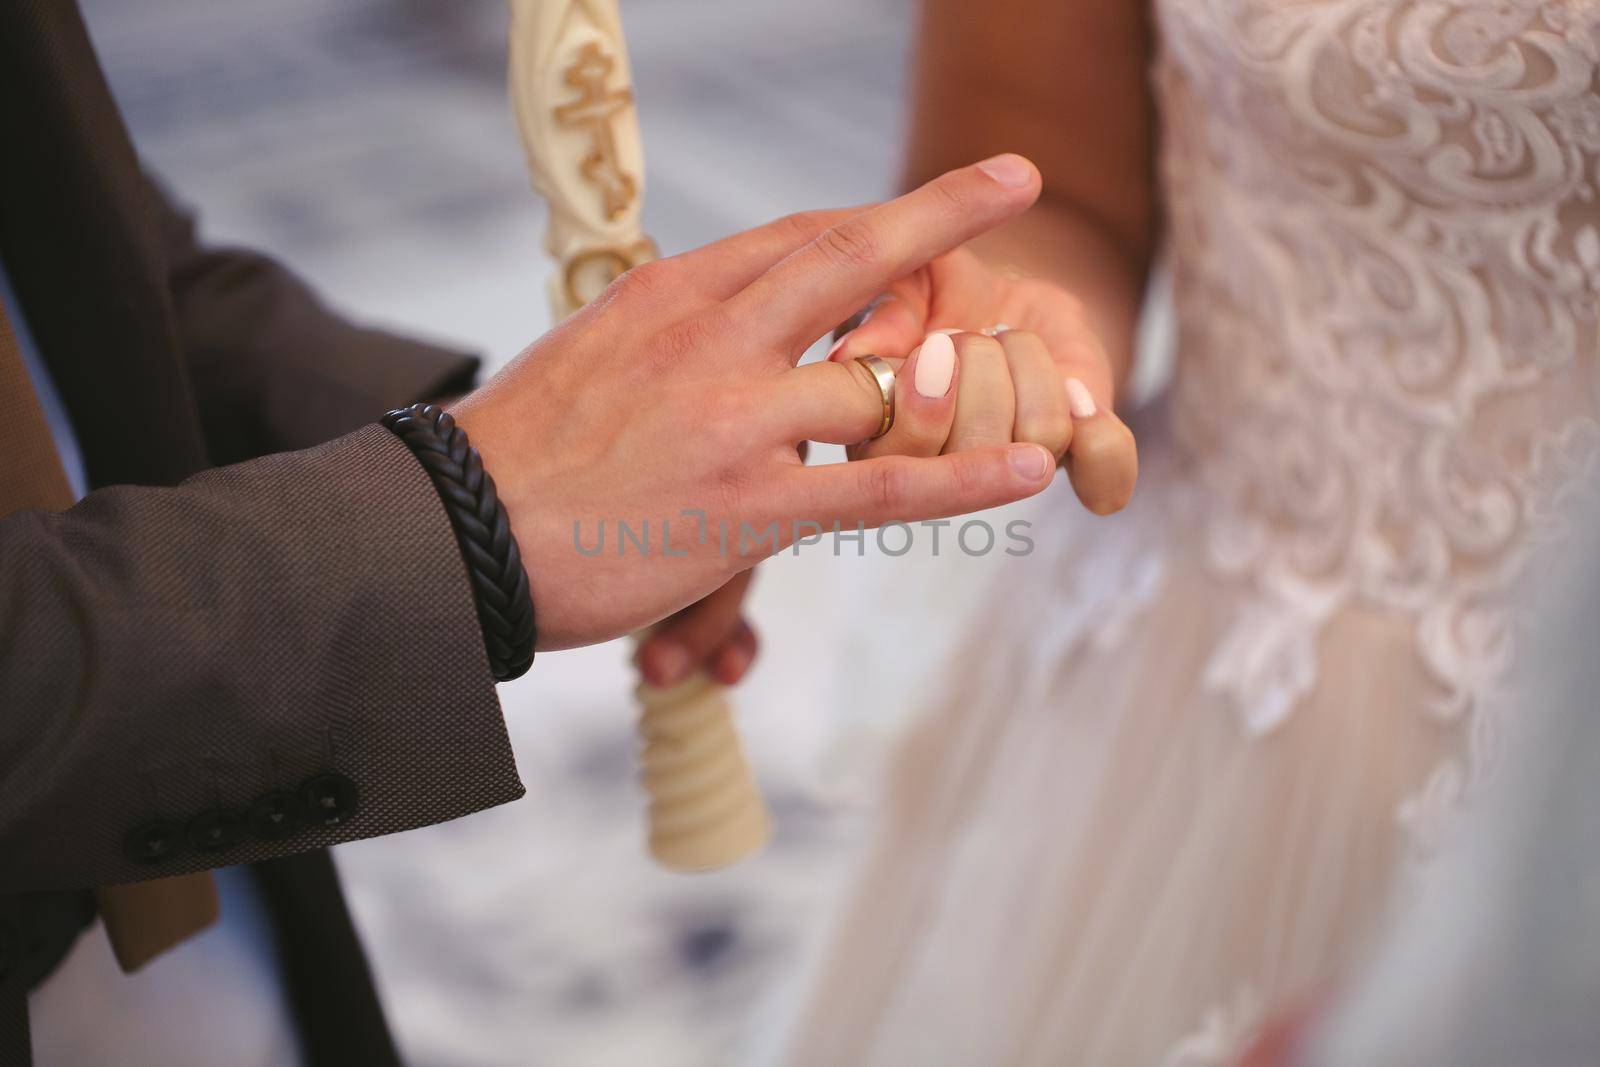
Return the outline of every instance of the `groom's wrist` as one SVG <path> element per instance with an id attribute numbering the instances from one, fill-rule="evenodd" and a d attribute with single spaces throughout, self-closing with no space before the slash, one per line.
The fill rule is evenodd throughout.
<path id="1" fill-rule="evenodd" d="M 471 585 L 490 668 L 497 682 L 519 678 L 532 664 L 537 633 L 529 585 L 518 544 L 491 475 L 484 468 L 481 455 L 449 413 L 434 404 L 418 404 L 386 413 L 381 422 L 407 445 L 428 473 L 453 527 Z"/>

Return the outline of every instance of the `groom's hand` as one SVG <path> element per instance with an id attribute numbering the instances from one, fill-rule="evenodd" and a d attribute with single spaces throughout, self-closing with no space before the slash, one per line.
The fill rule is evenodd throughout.
<path id="1" fill-rule="evenodd" d="M 453 409 L 497 483 L 529 574 L 542 648 L 596 642 L 637 629 L 716 590 L 756 562 L 817 529 L 924 520 L 992 507 L 1036 493 L 1050 483 L 1054 458 L 1037 444 L 1008 444 L 932 458 L 892 457 L 806 469 L 796 449 L 806 439 L 850 444 L 871 435 L 879 422 L 882 401 L 867 375 L 840 363 L 794 366 L 813 341 L 895 279 L 1026 209 L 1040 192 L 1039 173 L 1023 158 L 1009 154 L 944 175 L 909 194 L 871 209 L 797 215 L 626 273 L 593 303 L 533 344 L 492 380 Z"/>

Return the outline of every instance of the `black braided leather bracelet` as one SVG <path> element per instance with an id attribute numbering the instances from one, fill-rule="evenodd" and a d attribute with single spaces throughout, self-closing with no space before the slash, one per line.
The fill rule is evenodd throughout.
<path id="1" fill-rule="evenodd" d="M 443 502 L 458 541 L 476 597 L 477 610 L 493 675 L 499 682 L 518 678 L 530 668 L 534 654 L 536 626 L 527 576 L 503 506 L 499 502 L 492 477 L 484 470 L 480 455 L 450 415 L 433 404 L 417 404 L 385 413 L 381 423 L 401 438 L 426 469 Z"/>

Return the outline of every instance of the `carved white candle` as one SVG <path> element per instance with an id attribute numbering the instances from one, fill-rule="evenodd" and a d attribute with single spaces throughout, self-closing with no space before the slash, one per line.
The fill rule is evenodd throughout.
<path id="1" fill-rule="evenodd" d="M 509 89 L 533 185 L 548 203 L 549 219 L 546 246 L 558 265 L 548 293 L 557 319 L 575 312 L 623 271 L 656 257 L 655 245 L 642 232 L 643 155 L 622 26 L 615 0 L 510 0 Z M 703 870 L 724 867 L 758 850 L 770 836 L 770 817 L 749 770 L 724 690 L 701 673 L 666 691 L 639 686 L 642 780 L 650 801 L 649 846 L 658 861 L 676 870 Z"/>

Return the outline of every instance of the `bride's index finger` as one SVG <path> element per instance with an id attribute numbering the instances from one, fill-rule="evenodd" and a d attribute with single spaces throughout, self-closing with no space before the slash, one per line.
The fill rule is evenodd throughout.
<path id="1" fill-rule="evenodd" d="M 1006 154 L 945 174 L 892 201 L 838 222 L 772 267 L 727 302 L 733 321 L 749 322 L 795 358 L 818 337 L 898 279 L 936 257 L 1024 211 L 1038 196 L 1041 181 L 1034 165 L 1019 155 Z"/>

